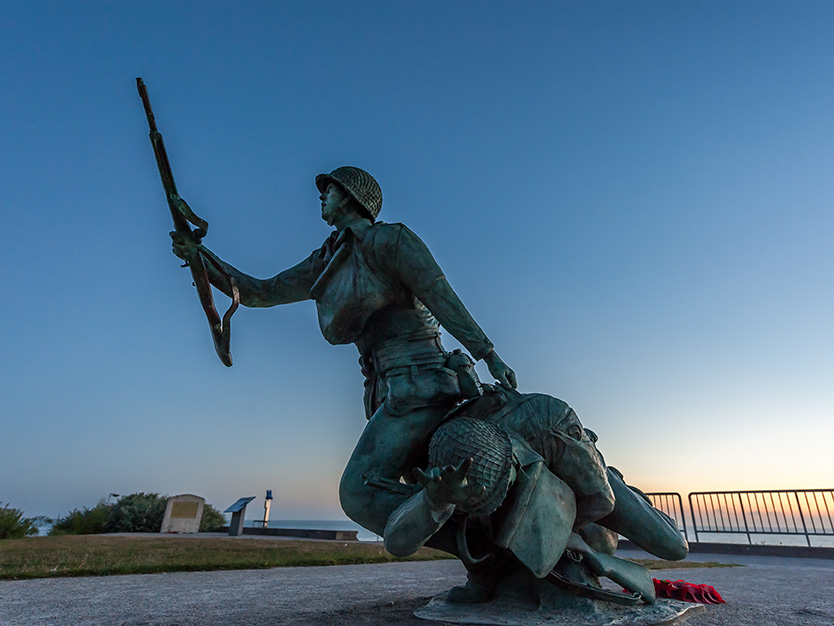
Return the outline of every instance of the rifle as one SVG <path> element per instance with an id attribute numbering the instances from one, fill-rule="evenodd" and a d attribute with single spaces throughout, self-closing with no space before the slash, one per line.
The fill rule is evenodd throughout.
<path id="1" fill-rule="evenodd" d="M 145 84 L 141 78 L 137 78 L 137 87 L 144 106 L 150 129 L 149 135 L 176 232 L 194 240 L 198 245 L 207 232 L 208 225 L 206 221 L 198 217 L 183 200 L 179 198 L 162 136 L 158 131 Z M 221 319 L 214 305 L 210 282 L 202 254 L 198 251 L 195 257 L 187 260 L 184 266 L 189 267 L 198 296 L 209 323 L 215 350 L 222 363 L 228 367 L 232 365 L 230 350 L 230 323 L 231 317 L 239 305 L 239 292 L 234 279 L 210 256 L 204 257 L 223 275 L 229 280 L 232 293 L 232 304 Z M 190 224 L 197 226 L 193 231 Z"/>
<path id="2" fill-rule="evenodd" d="M 647 569 L 640 564 L 596 551 L 589 546 L 577 533 L 571 533 L 566 550 L 567 556 L 575 562 L 585 561 L 592 572 L 599 576 L 604 576 L 625 588 L 628 593 L 621 593 L 569 579 L 554 568 L 545 578 L 556 586 L 581 596 L 626 605 L 635 605 L 639 603 L 654 604 L 656 600 L 656 593 L 653 580 Z"/>

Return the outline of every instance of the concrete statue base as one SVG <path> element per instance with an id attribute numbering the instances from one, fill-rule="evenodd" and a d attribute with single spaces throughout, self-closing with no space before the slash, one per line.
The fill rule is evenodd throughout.
<path id="1" fill-rule="evenodd" d="M 660 599 L 653 605 L 624 606 L 601 601 L 578 597 L 554 588 L 546 592 L 546 597 L 535 599 L 531 597 L 524 598 L 510 595 L 502 595 L 492 601 L 476 604 L 454 604 L 446 602 L 447 591 L 433 597 L 429 604 L 415 611 L 414 615 L 421 619 L 460 624 L 472 624 L 502 626 L 653 626 L 678 624 L 690 616 L 705 611 L 702 605 L 672 600 Z"/>

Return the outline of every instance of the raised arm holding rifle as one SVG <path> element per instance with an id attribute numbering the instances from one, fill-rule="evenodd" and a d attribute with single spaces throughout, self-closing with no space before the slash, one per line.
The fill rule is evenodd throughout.
<path id="1" fill-rule="evenodd" d="M 231 317 L 239 305 L 239 300 L 236 286 L 233 279 L 227 280 L 227 293 L 233 300 L 230 307 L 221 319 L 214 305 L 209 278 L 202 256 L 199 252 L 199 244 L 207 232 L 208 226 L 207 222 L 198 217 L 178 194 L 162 136 L 158 131 L 146 87 L 141 78 L 137 78 L 137 87 L 144 106 L 150 130 L 149 134 L 166 197 L 173 220 L 177 238 L 195 243 L 185 249 L 183 258 L 190 270 L 200 301 L 208 320 L 215 349 L 222 363 L 227 366 L 233 365 L 230 350 L 230 323 Z M 197 226 L 192 231 L 190 224 Z"/>

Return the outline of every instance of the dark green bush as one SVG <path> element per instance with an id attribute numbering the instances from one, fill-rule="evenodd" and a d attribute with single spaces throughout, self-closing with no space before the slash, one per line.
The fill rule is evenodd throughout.
<path id="1" fill-rule="evenodd" d="M 213 532 L 218 530 L 227 523 L 224 515 L 210 504 L 206 503 L 203 509 L 199 528 L 199 532 Z"/>
<path id="2" fill-rule="evenodd" d="M 111 508 L 111 513 L 105 528 L 105 532 L 160 532 L 168 498 L 155 493 L 147 493 L 142 492 L 121 497 Z"/>
<path id="3" fill-rule="evenodd" d="M 84 507 L 83 510 L 75 509 L 65 516 L 58 519 L 50 531 L 49 535 L 78 534 L 97 534 L 104 533 L 112 512 L 112 506 L 108 505 L 103 502 L 99 502 L 95 507 L 91 508 Z"/>
<path id="4" fill-rule="evenodd" d="M 37 521 L 47 520 L 44 517 L 24 518 L 22 510 L 12 508 L 8 505 L 3 505 L 0 501 L 0 540 L 5 539 L 13 539 L 38 534 Z"/>
<path id="5" fill-rule="evenodd" d="M 168 497 L 153 493 L 142 492 L 123 496 L 114 504 L 99 503 L 92 508 L 75 509 L 57 521 L 50 532 L 51 535 L 74 534 L 93 534 L 123 532 L 160 532 Z M 225 516 L 210 504 L 205 504 L 200 523 L 199 532 L 214 532 L 226 524 Z M 2 523 L 0 519 L 0 533 L 2 533 Z M 28 534 L 38 533 L 36 529 Z"/>

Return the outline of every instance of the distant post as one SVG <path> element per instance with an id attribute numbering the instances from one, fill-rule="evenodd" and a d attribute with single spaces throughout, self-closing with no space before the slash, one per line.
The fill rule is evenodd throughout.
<path id="1" fill-rule="evenodd" d="M 268 528 L 269 517 L 271 502 L 273 498 L 272 494 L 272 490 L 267 490 L 266 493 L 264 505 L 264 511 L 263 528 Z"/>

